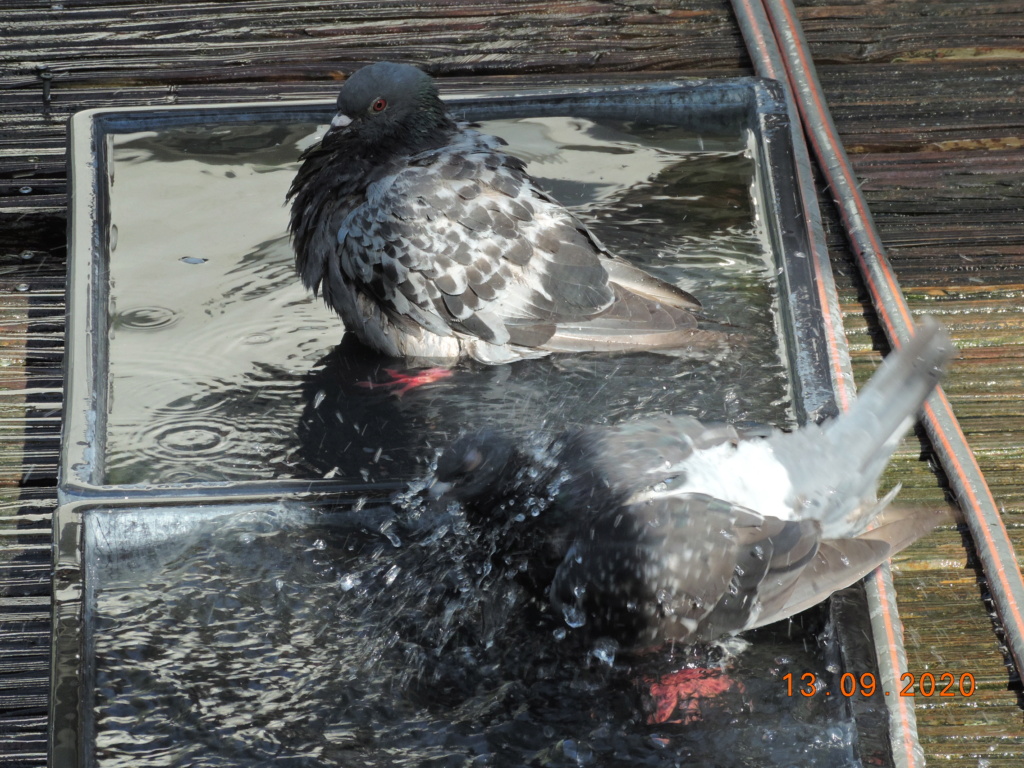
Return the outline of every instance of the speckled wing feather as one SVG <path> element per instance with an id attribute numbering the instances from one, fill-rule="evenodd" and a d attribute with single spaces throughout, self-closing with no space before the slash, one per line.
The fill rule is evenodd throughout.
<path id="1" fill-rule="evenodd" d="M 394 317 L 409 316 L 437 335 L 465 334 L 495 345 L 540 346 L 554 334 L 557 322 L 586 319 L 610 307 L 614 294 L 599 258 L 600 248 L 581 223 L 535 188 L 518 160 L 496 151 L 497 140 L 467 130 L 456 144 L 411 157 L 408 166 L 369 186 L 365 200 L 342 220 L 338 236 L 346 277 L 364 287 Z"/>
<path id="2" fill-rule="evenodd" d="M 551 588 L 551 599 L 558 609 L 591 617 L 600 632 L 638 633 L 637 642 L 706 640 L 743 628 L 759 616 L 764 601 L 787 596 L 818 549 L 818 526 L 812 521 L 782 521 L 699 493 L 644 502 L 601 514 L 589 527 L 586 535 L 576 540 L 557 572 Z"/>

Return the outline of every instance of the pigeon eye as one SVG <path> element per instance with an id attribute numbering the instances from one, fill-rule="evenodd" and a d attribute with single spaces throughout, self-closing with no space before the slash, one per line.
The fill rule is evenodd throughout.
<path id="1" fill-rule="evenodd" d="M 378 113 L 384 111 L 387 106 L 387 101 L 383 98 L 378 98 L 371 104 L 371 110 Z"/>

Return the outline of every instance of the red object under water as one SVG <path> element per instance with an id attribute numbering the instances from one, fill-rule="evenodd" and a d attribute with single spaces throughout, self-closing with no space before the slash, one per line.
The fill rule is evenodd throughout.
<path id="1" fill-rule="evenodd" d="M 401 397 L 407 392 L 422 385 L 432 383 L 452 375 L 451 369 L 438 367 L 426 369 L 413 373 L 403 373 L 395 369 L 384 369 L 384 373 L 390 377 L 391 381 L 381 382 L 358 382 L 358 386 L 370 389 L 382 388 L 391 390 L 397 397 Z"/>
<path id="2" fill-rule="evenodd" d="M 649 692 L 654 708 L 647 720 L 647 724 L 676 723 L 686 724 L 699 721 L 701 717 L 700 710 L 712 699 L 731 690 L 743 691 L 743 685 L 729 678 L 722 670 L 699 668 L 685 668 L 663 676 L 655 680 L 646 677 L 643 682 L 649 686 Z"/>

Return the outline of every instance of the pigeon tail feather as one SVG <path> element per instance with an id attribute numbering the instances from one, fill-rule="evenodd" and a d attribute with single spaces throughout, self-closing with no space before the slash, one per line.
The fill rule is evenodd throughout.
<path id="1" fill-rule="evenodd" d="M 938 383 L 948 362 L 956 351 L 944 329 L 934 318 L 925 317 L 913 338 L 900 349 L 887 356 L 870 381 L 863 387 L 849 411 L 814 430 L 805 430 L 773 438 L 774 450 L 793 478 L 801 478 L 802 482 L 794 482 L 794 497 L 810 507 L 818 507 L 816 515 L 822 526 L 823 539 L 857 536 L 891 498 L 891 494 L 879 504 L 873 503 L 874 493 L 881 475 L 898 444 L 912 425 L 924 402 Z"/>

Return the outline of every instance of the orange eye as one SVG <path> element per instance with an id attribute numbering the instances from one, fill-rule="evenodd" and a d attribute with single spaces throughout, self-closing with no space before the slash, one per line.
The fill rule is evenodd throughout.
<path id="1" fill-rule="evenodd" d="M 371 110 L 374 112 L 382 112 L 387 106 L 387 101 L 383 98 L 378 98 L 371 104 Z"/>

